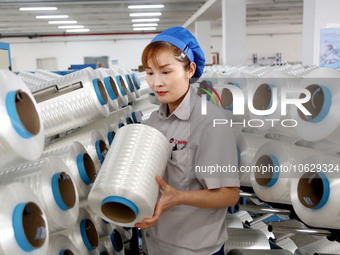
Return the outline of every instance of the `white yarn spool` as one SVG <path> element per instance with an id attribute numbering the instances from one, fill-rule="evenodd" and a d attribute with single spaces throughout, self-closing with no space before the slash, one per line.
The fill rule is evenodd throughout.
<path id="1" fill-rule="evenodd" d="M 97 248 L 99 245 L 99 239 L 97 231 L 94 223 L 92 218 L 88 212 L 84 209 L 80 208 L 79 211 L 79 215 L 76 224 L 68 229 L 57 233 L 64 235 L 68 237 L 76 247 L 81 255 L 92 255 L 96 254 L 99 255 L 99 252 Z"/>
<path id="2" fill-rule="evenodd" d="M 91 157 L 87 152 L 84 146 L 78 142 L 73 142 L 72 144 L 57 148 L 53 149 L 48 149 L 44 151 L 42 157 L 50 157 L 52 156 L 60 158 L 66 165 L 69 169 L 71 175 L 76 186 L 78 191 L 79 199 L 82 200 L 87 199 L 89 193 L 93 183 L 96 177 L 96 169 Z"/>
<path id="3" fill-rule="evenodd" d="M 266 235 L 267 239 L 271 239 L 269 238 L 275 239 L 275 237 L 273 233 L 268 231 L 268 225 L 265 223 L 261 221 L 256 223 L 251 226 L 252 229 L 257 229 L 264 233 Z"/>
<path id="4" fill-rule="evenodd" d="M 133 81 L 131 77 L 128 73 L 124 72 L 124 70 L 120 69 L 119 70 L 115 70 L 121 75 L 122 79 L 123 77 L 124 83 L 122 83 L 123 88 L 126 92 L 128 96 L 130 102 L 131 102 L 135 101 L 137 97 L 136 92 L 135 94 L 136 89 L 134 85 Z M 124 88 L 124 84 L 125 82 L 125 87 L 127 88 Z"/>
<path id="5" fill-rule="evenodd" d="M 51 80 L 62 77 L 62 75 L 46 70 L 40 69 L 38 69 L 34 74 L 35 76 L 43 78 L 47 80 Z"/>
<path id="6" fill-rule="evenodd" d="M 51 255 L 80 255 L 79 251 L 77 249 L 70 239 L 64 235 L 60 235 L 59 234 L 55 235 L 52 235 L 50 238 L 48 253 L 46 254 Z"/>
<path id="7" fill-rule="evenodd" d="M 114 228 L 112 224 L 108 222 L 105 221 L 94 212 L 88 203 L 88 201 L 86 200 L 84 200 L 80 202 L 80 207 L 86 210 L 90 215 L 96 228 L 97 232 L 99 237 L 102 237 L 107 236 L 111 234 Z"/>
<path id="8" fill-rule="evenodd" d="M 28 85 L 30 90 L 32 93 L 36 91 L 41 89 L 41 84 L 45 83 L 49 80 L 48 79 L 40 77 L 37 76 L 31 73 L 27 72 L 20 72 L 18 75 L 18 77 Z"/>
<path id="9" fill-rule="evenodd" d="M 116 82 L 114 78 L 108 75 L 106 71 L 104 69 L 100 68 L 93 71 L 93 78 L 100 78 L 103 82 L 105 86 L 108 96 L 110 111 L 113 111 L 119 108 L 118 101 L 119 94 L 118 94 Z"/>
<path id="10" fill-rule="evenodd" d="M 318 141 L 326 138 L 329 140 L 335 140 L 339 141 L 340 120 L 340 116 L 338 112 L 340 108 L 340 86 L 339 88 L 340 73 L 330 68 L 319 68 L 306 75 L 299 86 L 308 89 L 311 93 L 311 98 L 308 103 L 303 104 L 312 115 L 308 118 L 294 106 L 291 113 L 291 118 L 296 120 L 298 124 L 295 128 L 299 136 L 303 139 L 309 141 Z"/>
<path id="11" fill-rule="evenodd" d="M 252 166 L 254 157 L 259 148 L 265 143 L 269 141 L 269 139 L 245 133 L 239 133 L 236 139 L 238 156 L 239 160 L 239 167 L 248 167 L 250 168 Z M 251 187 L 252 185 L 250 178 L 251 171 L 240 171 L 240 182 L 241 186 L 246 186 Z"/>
<path id="12" fill-rule="evenodd" d="M 296 249 L 298 249 L 297 245 L 293 242 L 291 238 L 284 238 L 284 239 L 277 241 L 276 244 L 277 245 L 283 249 L 286 250 L 291 251 L 289 252 L 294 253 Z"/>
<path id="13" fill-rule="evenodd" d="M 247 90 L 251 98 L 247 98 L 248 106 L 253 106 L 257 110 L 268 110 L 272 109 L 274 105 L 272 106 L 275 98 L 277 103 L 277 104 L 274 112 L 269 113 L 265 115 L 258 115 L 251 112 L 249 114 L 251 119 L 258 119 L 263 121 L 263 125 L 258 124 L 256 128 L 263 131 L 267 131 L 272 129 L 279 128 L 281 129 L 281 132 L 288 132 L 294 134 L 294 128 L 280 128 L 282 120 L 286 118 L 290 111 L 291 105 L 287 105 L 287 116 L 281 115 L 281 103 L 280 99 L 282 94 L 282 90 L 296 87 L 300 80 L 297 78 L 280 71 L 268 71 L 260 78 L 253 83 L 252 86 L 248 86 Z M 297 98 L 298 95 L 293 96 L 289 94 L 287 96 L 289 99 L 290 97 Z M 276 121 L 267 121 L 267 119 L 272 119 Z M 277 94 L 273 94 L 276 89 Z"/>
<path id="14" fill-rule="evenodd" d="M 240 219 L 244 224 L 246 221 L 251 222 L 253 220 L 249 213 L 246 211 L 239 211 L 233 214 L 234 215 L 235 215 L 240 218 Z"/>
<path id="15" fill-rule="evenodd" d="M 340 205 L 339 201 L 340 187 L 340 181 L 338 171 L 334 168 L 340 169 L 340 159 L 336 157 L 332 157 L 318 154 L 309 157 L 302 161 L 300 166 L 304 166 L 303 172 L 297 174 L 297 177 L 292 180 L 291 187 L 291 198 L 293 207 L 296 213 L 302 221 L 308 225 L 315 227 L 338 229 L 340 229 Z M 322 170 L 318 173 L 316 173 L 319 166 Z"/>
<path id="16" fill-rule="evenodd" d="M 47 217 L 49 230 L 51 233 L 59 230 L 68 228 L 73 225 L 74 225 L 78 216 L 79 204 L 78 193 L 72 178 L 69 173 L 69 170 L 62 160 L 55 158 L 45 158 L 38 161 L 9 170 L 0 174 L 0 183 L 5 184 L 16 182 L 21 182 L 31 189 L 40 200 Z"/>
<path id="17" fill-rule="evenodd" d="M 104 219 L 117 225 L 129 227 L 133 227 L 135 223 L 140 222 L 146 217 L 151 217 L 158 197 L 159 188 L 155 178 L 158 176 L 163 176 L 169 155 L 170 151 L 169 143 L 162 133 L 151 127 L 140 124 L 132 124 L 119 129 L 117 133 L 99 174 L 89 195 L 89 202 L 93 210 Z"/>
<path id="18" fill-rule="evenodd" d="M 124 74 L 122 74 L 115 69 L 114 68 L 110 68 L 109 70 L 108 68 L 108 74 L 113 76 L 114 77 L 115 77 L 117 84 L 122 96 L 123 96 L 122 100 L 120 107 L 125 105 L 123 103 L 127 102 L 126 103 L 134 101 L 132 99 L 134 98 L 135 100 L 135 97 L 132 93 L 128 85 L 125 77 Z M 124 97 L 126 98 L 124 99 L 123 99 Z"/>
<path id="19" fill-rule="evenodd" d="M 48 225 L 45 214 L 37 197 L 31 190 L 21 183 L 14 183 L 6 185 L 0 185 L 0 201 L 1 205 L 0 214 L 0 254 L 18 254 L 23 255 L 27 254 L 36 255 L 43 255 L 47 254 L 49 236 Z"/>
<path id="20" fill-rule="evenodd" d="M 39 158 L 43 150 L 45 140 L 43 124 L 39 109 L 31 93 L 27 87 L 16 75 L 9 71 L 5 70 L 0 70 L 0 82 L 1 86 L 0 91 L 0 117 L 1 121 L 0 140 L 0 169 L 4 169 L 16 166 L 26 162 L 35 160 Z"/>
<path id="21" fill-rule="evenodd" d="M 290 190 L 291 182 L 294 178 L 296 169 L 301 161 L 311 155 L 315 155 L 315 151 L 310 149 L 299 147 L 276 141 L 269 141 L 261 146 L 254 157 L 253 165 L 259 168 L 252 172 L 250 177 L 253 189 L 258 197 L 265 201 L 278 203 L 291 204 Z"/>
<path id="22" fill-rule="evenodd" d="M 82 133 L 76 133 L 69 135 L 55 143 L 50 144 L 46 149 L 47 150 L 58 148 L 71 144 L 76 141 L 80 142 L 84 146 L 91 158 L 94 164 L 97 171 L 98 172 L 106 156 L 108 149 L 107 145 L 104 138 L 99 132 L 94 130 Z"/>
<path id="23" fill-rule="evenodd" d="M 335 241 L 331 242 L 327 238 L 323 238 L 319 240 L 311 243 L 302 247 L 301 247 L 295 251 L 294 255 L 308 255 L 317 253 L 334 254 L 340 254 L 340 246 L 339 242 Z"/>
<path id="24" fill-rule="evenodd" d="M 103 245 L 108 249 L 109 253 L 109 254 L 118 255 L 124 255 L 125 253 L 123 240 L 120 231 L 116 228 L 114 228 L 114 229 L 110 235 L 102 238 L 100 240 Z"/>
<path id="25" fill-rule="evenodd" d="M 250 229 L 249 229 L 227 228 L 228 235 L 228 239 L 224 247 L 224 252 L 225 254 L 232 249 L 238 248 L 241 249 L 259 249 L 270 250 L 270 246 L 268 241 L 264 233 L 263 234 L 260 230 Z"/>
<path id="26" fill-rule="evenodd" d="M 122 83 L 124 83 L 124 81 L 121 77 L 115 70 L 111 69 L 104 69 L 104 71 L 106 71 L 108 75 L 112 77 L 115 81 L 116 88 L 115 91 L 118 92 L 118 103 L 119 107 L 121 107 L 127 105 L 129 101 L 128 97 L 125 91 L 122 86 Z"/>
<path id="27" fill-rule="evenodd" d="M 49 86 L 57 85 L 59 89 L 75 83 L 81 83 L 83 87 L 62 95 L 43 101 L 38 104 L 41 110 L 43 122 L 45 129 L 45 135 L 50 136 L 64 132 L 96 121 L 97 120 L 108 116 L 109 111 L 107 103 L 108 97 L 104 86 L 100 79 L 92 79 L 92 75 L 91 70 L 85 69 L 48 82 Z"/>
<path id="28" fill-rule="evenodd" d="M 241 220 L 237 215 L 233 214 L 227 214 L 225 218 L 225 223 L 227 228 L 243 228 L 243 224 Z"/>

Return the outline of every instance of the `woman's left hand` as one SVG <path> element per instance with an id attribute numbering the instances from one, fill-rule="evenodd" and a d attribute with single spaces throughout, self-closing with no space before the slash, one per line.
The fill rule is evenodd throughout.
<path id="1" fill-rule="evenodd" d="M 169 185 L 162 179 L 158 176 L 157 175 L 156 180 L 158 184 L 162 190 L 162 195 L 155 207 L 154 214 L 151 218 L 145 218 L 140 222 L 135 224 L 135 228 L 136 227 L 143 229 L 148 228 L 154 226 L 159 219 L 161 215 L 162 215 L 166 212 L 172 207 L 179 204 L 179 199 L 180 191 L 177 190 Z"/>

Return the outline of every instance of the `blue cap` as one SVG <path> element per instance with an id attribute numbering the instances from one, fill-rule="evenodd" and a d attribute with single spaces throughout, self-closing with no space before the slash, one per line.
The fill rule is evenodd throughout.
<path id="1" fill-rule="evenodd" d="M 177 47 L 182 50 L 182 54 L 183 58 L 186 56 L 189 58 L 190 62 L 194 62 L 196 65 L 196 71 L 192 78 L 198 78 L 202 75 L 205 63 L 205 56 L 196 39 L 188 30 L 182 27 L 172 27 L 167 29 L 161 33 L 156 36 L 152 41 L 153 42 L 160 41 L 164 41 L 169 43 Z"/>

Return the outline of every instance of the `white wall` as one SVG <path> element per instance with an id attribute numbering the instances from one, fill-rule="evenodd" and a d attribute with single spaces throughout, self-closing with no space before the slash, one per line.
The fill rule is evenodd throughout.
<path id="1" fill-rule="evenodd" d="M 68 38 L 59 37 L 53 38 L 23 39 L 24 38 L 1 40 L 10 43 L 11 56 L 15 64 L 14 71 L 33 71 L 37 69 L 36 60 L 38 58 L 57 58 L 57 62 L 58 70 L 67 70 L 71 64 L 84 64 L 84 56 L 109 56 L 109 65 L 112 60 L 118 60 L 118 65 L 123 67 L 136 68 L 141 64 L 141 55 L 144 48 L 155 35 L 141 36 L 137 36 L 123 36 L 118 38 L 110 36 L 98 36 L 86 37 L 84 36 L 76 38 L 72 37 Z"/>
<path id="2" fill-rule="evenodd" d="M 127 35 L 125 36 L 92 36 L 70 37 L 66 38 L 62 37 L 33 39 L 20 38 L 3 40 L 2 41 L 10 43 L 12 59 L 14 59 L 14 71 L 33 71 L 37 69 L 36 62 L 36 58 L 49 58 L 53 57 L 57 58 L 57 62 L 58 70 L 66 70 L 72 64 L 83 64 L 83 58 L 86 56 L 109 56 L 109 62 L 117 58 L 119 66 L 133 68 L 137 68 L 141 63 L 141 55 L 144 48 L 155 35 Z M 266 35 L 247 35 L 247 64 L 252 64 L 252 54 L 257 52 L 258 58 L 272 56 L 281 51 L 283 61 L 292 62 L 302 62 L 302 34 L 296 34 L 274 35 L 270 36 Z M 212 36 L 211 41 L 212 47 L 211 52 L 219 52 L 219 56 L 222 57 L 222 37 L 218 35 Z"/>
<path id="3" fill-rule="evenodd" d="M 288 35 L 271 35 L 273 36 L 265 35 L 248 35 L 246 40 L 247 46 L 246 45 L 247 58 L 247 64 L 252 64 L 252 59 L 253 53 L 257 53 L 258 58 L 264 57 L 275 56 L 277 52 L 282 52 L 282 62 L 302 62 L 302 34 L 294 34 Z M 212 37 L 212 52 L 219 52 L 221 58 L 222 48 L 222 37 Z"/>

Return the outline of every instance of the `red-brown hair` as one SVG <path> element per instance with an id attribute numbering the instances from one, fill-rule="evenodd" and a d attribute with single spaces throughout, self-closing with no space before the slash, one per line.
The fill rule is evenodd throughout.
<path id="1" fill-rule="evenodd" d="M 181 55 L 182 51 L 179 48 L 167 42 L 161 41 L 155 41 L 146 46 L 146 47 L 143 52 L 142 57 L 142 64 L 145 69 L 148 65 L 148 61 L 150 58 L 152 62 L 158 69 L 159 65 L 157 59 L 157 53 L 161 50 L 166 49 L 164 50 L 168 50 L 172 53 L 176 60 L 177 60 L 183 64 L 185 70 L 188 71 L 190 70 L 190 61 L 188 57 L 186 55 L 183 59 Z"/>

